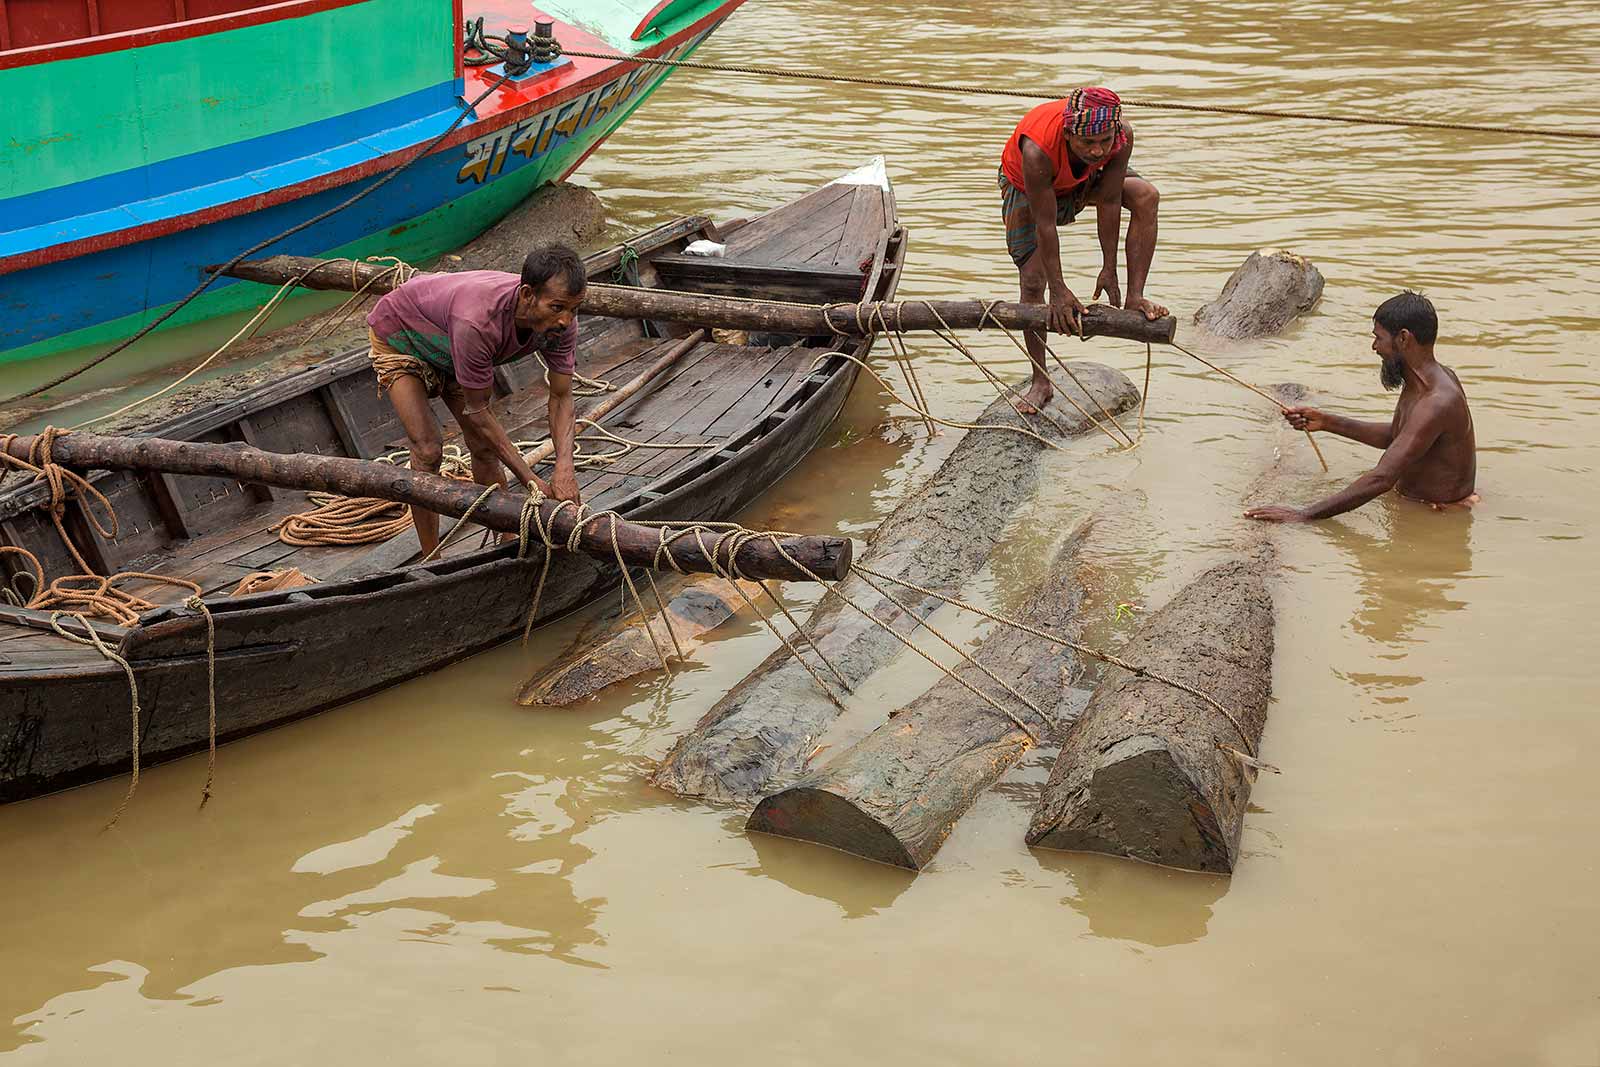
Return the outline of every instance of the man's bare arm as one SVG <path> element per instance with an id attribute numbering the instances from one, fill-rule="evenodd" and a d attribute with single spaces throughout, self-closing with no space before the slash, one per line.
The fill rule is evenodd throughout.
<path id="1" fill-rule="evenodd" d="M 1377 466 L 1342 490 L 1304 509 L 1295 509 L 1273 506 L 1251 509 L 1245 513 L 1247 517 L 1268 521 L 1312 521 L 1338 515 L 1360 507 L 1395 487 L 1403 474 L 1426 454 L 1444 430 L 1448 417 L 1448 409 L 1441 404 L 1424 401 L 1413 414 L 1406 426 L 1385 451 Z"/>
<path id="2" fill-rule="evenodd" d="M 1113 306 L 1122 306 L 1122 294 L 1117 272 L 1117 253 L 1121 230 L 1123 186 L 1131 153 L 1131 141 L 1104 169 L 1101 176 L 1100 199 L 1096 205 L 1097 217 L 1097 234 L 1102 253 L 1102 267 L 1092 299 L 1098 299 L 1103 291 Z"/>
<path id="3" fill-rule="evenodd" d="M 1045 274 L 1052 331 L 1078 333 L 1078 315 L 1082 310 L 1081 303 L 1064 282 L 1060 254 L 1059 236 L 1056 224 L 1057 200 L 1053 185 L 1054 175 L 1051 162 L 1040 147 L 1024 136 L 1020 141 L 1026 194 L 1035 225 L 1039 257 Z"/>
<path id="4" fill-rule="evenodd" d="M 575 475 L 574 451 L 575 425 L 571 374 L 549 373 L 548 423 L 551 440 L 554 444 L 555 458 L 548 493 L 552 499 L 579 502 L 579 492 Z"/>
<path id="5" fill-rule="evenodd" d="M 1380 449 L 1387 449 L 1394 441 L 1394 420 L 1388 423 L 1372 422 L 1354 419 L 1307 407 L 1293 407 L 1285 410 L 1284 417 L 1296 430 L 1325 431 Z"/>
<path id="6" fill-rule="evenodd" d="M 490 409 L 491 389 L 465 389 L 461 419 L 465 428 L 470 428 L 493 444 L 497 455 L 522 485 L 537 485 L 543 493 L 549 489 L 534 473 Z"/>

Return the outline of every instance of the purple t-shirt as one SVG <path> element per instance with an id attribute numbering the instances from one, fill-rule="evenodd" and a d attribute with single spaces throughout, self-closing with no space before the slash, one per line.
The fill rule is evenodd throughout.
<path id="1" fill-rule="evenodd" d="M 455 380 L 465 389 L 488 389 L 492 386 L 494 366 L 541 350 L 552 373 L 570 374 L 574 371 L 577 336 L 576 320 L 563 331 L 546 334 L 519 333 L 513 318 L 520 276 L 493 270 L 421 274 L 380 298 L 366 319 L 373 332 L 396 350 L 420 358 Z"/>

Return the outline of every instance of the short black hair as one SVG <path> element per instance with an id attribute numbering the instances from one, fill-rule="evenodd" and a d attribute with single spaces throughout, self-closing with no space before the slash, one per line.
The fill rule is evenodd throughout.
<path id="1" fill-rule="evenodd" d="M 584 293 L 587 287 L 587 273 L 581 257 L 569 246 L 559 243 L 550 243 L 535 248 L 525 258 L 521 273 L 521 282 L 537 291 L 552 278 L 561 278 L 568 293 L 575 296 Z"/>
<path id="2" fill-rule="evenodd" d="M 1391 334 L 1396 334 L 1402 329 L 1408 329 L 1419 344 L 1430 345 L 1436 341 L 1438 330 L 1438 320 L 1434 306 L 1424 295 L 1413 291 L 1406 290 L 1384 301 L 1374 313 L 1373 320 Z"/>

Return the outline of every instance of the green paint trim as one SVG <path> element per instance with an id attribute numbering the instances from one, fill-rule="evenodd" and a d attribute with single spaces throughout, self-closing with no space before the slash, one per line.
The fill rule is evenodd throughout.
<path id="1" fill-rule="evenodd" d="M 13 110 L 0 141 L 0 200 L 148 165 L 331 118 L 453 79 L 455 42 L 443 31 L 448 22 L 437 0 L 369 0 L 363 3 L 199 37 L 0 71 L 0 99 L 30 102 Z"/>

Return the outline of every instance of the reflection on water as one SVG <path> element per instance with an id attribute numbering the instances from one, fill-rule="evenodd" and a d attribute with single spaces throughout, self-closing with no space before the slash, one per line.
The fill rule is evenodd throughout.
<path id="1" fill-rule="evenodd" d="M 1041 867 L 1067 876 L 1074 892 L 1061 901 L 1088 920 L 1088 933 L 1094 937 L 1138 942 L 1155 948 L 1191 943 L 1205 936 L 1216 903 L 1229 891 L 1228 877 L 1173 870 L 1089 853 L 1063 853 L 1041 850 L 1035 852 Z"/>
<path id="2" fill-rule="evenodd" d="M 1473 579 L 1471 538 L 1474 514 L 1469 510 L 1439 512 L 1423 504 L 1390 495 L 1368 508 L 1381 516 L 1386 528 L 1375 534 L 1366 532 L 1360 520 L 1327 525 L 1328 538 L 1349 555 L 1363 603 L 1352 624 L 1357 633 L 1381 645 L 1394 646 L 1419 640 L 1414 631 L 1442 626 L 1447 621 L 1439 616 L 1468 607 L 1468 600 L 1454 598 L 1459 583 Z"/>
<path id="3" fill-rule="evenodd" d="M 891 906 L 916 880 L 916 874 L 890 865 L 871 862 L 834 850 L 778 836 L 752 833 L 747 835 L 757 863 L 736 868 L 756 877 L 771 879 L 793 891 L 834 903 L 844 918 L 854 919 L 872 916 Z M 743 829 L 744 818 L 727 821 L 729 832 L 736 833 Z"/>
<path id="4" fill-rule="evenodd" d="M 1280 338 L 1236 344 L 1217 357 L 1251 382 L 1301 381 L 1335 410 L 1371 409 L 1370 310 L 1402 285 L 1423 286 L 1441 310 L 1441 353 L 1471 394 L 1488 494 L 1475 515 L 1440 514 L 1391 501 L 1281 538 L 1275 694 L 1263 747 L 1284 772 L 1257 783 L 1241 869 L 1230 883 L 1086 856 L 1029 852 L 1021 839 L 1051 755 L 1037 752 L 977 803 L 921 877 L 795 842 L 744 835 L 741 821 L 649 788 L 648 767 L 775 643 L 750 619 L 712 633 L 693 668 L 632 683 L 573 710 L 521 709 L 511 694 L 577 630 L 582 618 L 342 710 L 222 749 L 216 799 L 195 811 L 204 760 L 151 769 L 117 831 L 99 834 L 123 782 L 2 809 L 0 1043 L 19 1063 L 452 1062 L 682 1060 L 901 1062 L 1058 1061 L 1064 1050 L 1096 1062 L 1580 1064 L 1600 1056 L 1600 872 L 1577 842 L 1592 829 L 1596 787 L 1582 754 L 1600 747 L 1599 674 L 1582 621 L 1600 613 L 1600 559 L 1586 543 L 1597 521 L 1600 210 L 1594 145 L 1136 112 L 1139 167 L 1162 187 L 1162 236 L 1149 294 L 1189 315 L 1253 248 L 1277 244 L 1311 257 L 1329 280 L 1321 306 Z M 769 0 L 744 7 L 713 39 L 706 57 L 951 81 L 1060 87 L 1101 79 L 1131 96 L 1600 128 L 1600 14 L 1586 4 L 1232 2 L 1006 5 L 953 0 L 917 7 Z M 1008 295 L 1015 285 L 993 201 L 993 158 L 1025 103 L 678 75 L 582 170 L 626 233 L 687 210 L 727 217 L 765 209 L 883 152 L 911 239 L 904 296 Z M 1114 644 L 1130 632 L 1113 601 L 1147 612 L 1248 534 L 1242 498 L 1274 453 L 1315 464 L 1261 400 L 1173 353 L 1157 352 L 1144 443 L 1126 453 L 1089 438 L 1046 460 L 1041 488 L 970 595 L 1015 607 L 1072 525 L 1100 515 L 1093 641 Z M 957 435 L 877 437 L 885 418 L 907 414 L 864 383 L 829 440 L 748 516 L 753 524 L 860 535 L 953 448 Z M 911 345 L 936 412 L 966 420 L 992 396 L 977 371 L 939 344 Z M 932 682 L 932 670 L 908 660 L 858 698 L 861 727 Z M 1330 472 L 1310 471 L 1294 490 L 1310 498 L 1371 466 L 1367 450 L 1326 441 Z M 1065 232 L 1068 283 L 1087 293 L 1100 261 L 1091 225 Z M 1062 352 L 1143 375 L 1143 346 L 1098 341 Z M 1024 368 L 1003 336 L 976 335 L 973 350 L 1019 379 Z M 785 589 L 802 609 L 817 591 Z"/>

